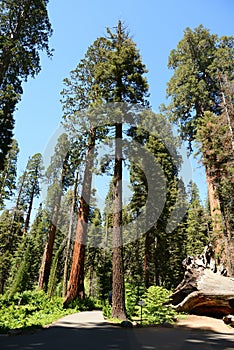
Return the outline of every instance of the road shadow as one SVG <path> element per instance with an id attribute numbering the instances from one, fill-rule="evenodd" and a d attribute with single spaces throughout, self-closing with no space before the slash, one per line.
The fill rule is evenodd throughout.
<path id="1" fill-rule="evenodd" d="M 52 326 L 48 328 L 31 333 L 14 336 L 6 336 L 0 337 L 0 350 L 77 350 L 75 349 L 85 350 L 171 350 L 234 350 L 234 335 L 228 334 L 222 334 L 210 331 L 194 330 L 185 327 L 181 328 L 140 328 L 126 329 L 105 323 L 95 324 L 90 323 L 84 327 L 80 324 L 73 328 L 68 322 L 63 326 Z"/>

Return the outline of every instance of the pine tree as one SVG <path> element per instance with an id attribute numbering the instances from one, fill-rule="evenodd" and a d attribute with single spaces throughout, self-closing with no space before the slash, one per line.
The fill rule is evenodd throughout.
<path id="1" fill-rule="evenodd" d="M 0 293 L 2 294 L 4 293 L 6 284 L 10 274 L 11 267 L 15 258 L 16 253 L 18 246 L 22 240 L 23 232 L 23 220 L 22 213 L 17 212 L 17 214 L 13 213 L 6 209 L 0 216 L 0 243 L 1 241 L 0 248 L 1 253 L 0 256 Z"/>
<path id="2" fill-rule="evenodd" d="M 32 2 L 31 0 L 0 0 L 1 11 L 0 18 L 1 27 L 0 68 L 0 170 L 4 169 L 5 158 L 9 150 L 12 141 L 14 122 L 13 113 L 23 91 L 22 86 L 22 80 L 26 81 L 29 75 L 33 77 L 40 72 L 40 62 L 39 51 L 44 50 L 51 57 L 51 52 L 48 45 L 48 40 L 52 33 L 51 26 L 48 19 L 47 8 L 48 0 L 37 0 Z"/>
<path id="3" fill-rule="evenodd" d="M 147 71 L 136 48 L 135 44 L 129 37 L 120 20 L 114 34 L 108 29 L 109 51 L 108 60 L 98 69 L 99 77 L 98 81 L 103 87 L 104 97 L 107 102 L 119 102 L 136 103 L 143 106 L 148 106 L 146 99 L 148 90 L 148 86 L 146 80 L 142 75 Z M 123 255 L 122 226 L 122 148 L 121 141 L 123 136 L 122 123 L 116 123 L 115 128 L 115 160 L 113 182 L 113 263 L 112 306 L 112 317 L 116 317 L 122 319 L 126 318 L 124 280 Z"/>
<path id="4" fill-rule="evenodd" d="M 187 214 L 186 226 L 186 234 L 187 238 L 186 243 L 186 247 L 187 255 L 194 256 L 202 253 L 209 240 L 208 235 L 209 234 L 207 224 L 207 215 L 205 212 L 204 208 L 201 204 L 197 185 L 194 183 L 190 183 L 190 203 Z"/>
<path id="5" fill-rule="evenodd" d="M 41 262 L 41 253 L 44 247 L 49 224 L 49 216 L 47 211 L 40 205 L 31 228 L 29 232 L 24 236 L 22 240 L 19 244 L 15 257 L 12 263 L 11 270 L 11 275 L 9 279 L 9 286 L 8 291 L 9 295 L 13 295 L 17 292 L 22 292 L 26 290 L 30 290 L 34 289 L 37 283 L 39 275 L 39 270 Z"/>
<path id="6" fill-rule="evenodd" d="M 139 53 L 136 49 L 134 42 L 128 37 L 120 21 L 115 33 L 112 33 L 108 28 L 108 38 L 104 37 L 98 38 L 88 50 L 84 60 L 82 60 L 76 71 L 72 72 L 71 78 L 76 81 L 74 86 L 71 81 L 66 81 L 68 95 L 65 100 L 66 118 L 72 115 L 74 111 L 79 111 L 93 105 L 94 107 L 103 102 L 129 102 L 147 105 L 145 98 L 147 94 L 148 87 L 145 79 L 143 75 L 146 71 L 145 67 L 142 63 Z M 116 233 L 114 240 L 113 267 L 115 271 L 113 294 L 113 313 L 114 317 L 125 318 L 123 272 L 122 251 L 122 247 L 116 246 L 117 241 L 121 244 L 121 211 L 119 215 L 115 215 L 115 226 Z M 79 278 L 82 280 L 85 248 L 80 246 L 81 254 L 74 249 L 74 253 L 76 257 L 72 271 L 72 277 L 69 284 L 72 288 L 67 296 L 65 303 L 69 302 L 78 295 L 78 291 L 77 286 Z M 114 180 L 116 184 L 115 189 L 115 193 L 119 192 L 119 198 L 121 199 L 121 150 L 116 159 Z M 122 137 L 122 125 L 119 123 L 115 125 L 117 136 Z M 82 242 L 86 236 L 86 232 L 77 230 L 79 236 L 77 240 Z M 78 221 L 85 223 L 84 227 L 87 227 L 87 214 L 83 219 Z M 121 208 L 122 204 L 116 200 L 115 207 Z M 85 181 L 88 190 L 90 185 Z"/>
<path id="7" fill-rule="evenodd" d="M 5 200 L 8 200 L 12 198 L 13 192 L 16 188 L 16 184 L 17 166 L 16 168 L 17 163 L 17 159 L 19 150 L 17 141 L 13 139 L 12 144 L 10 150 L 7 156 L 5 161 L 4 168 L 0 173 L 0 209 L 3 209 Z"/>
<path id="8" fill-rule="evenodd" d="M 39 197 L 40 193 L 40 183 L 43 177 L 43 170 L 44 168 L 42 164 L 42 155 L 39 153 L 37 153 L 31 157 L 28 162 L 24 173 L 22 176 L 20 181 L 22 185 L 20 187 L 19 206 L 25 210 L 26 212 L 25 225 L 24 229 L 26 234 L 29 227 L 31 214 L 33 207 L 33 203 L 34 199 Z"/>

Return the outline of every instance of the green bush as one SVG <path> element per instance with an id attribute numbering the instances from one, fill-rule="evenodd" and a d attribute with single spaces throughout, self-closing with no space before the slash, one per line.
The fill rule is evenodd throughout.
<path id="1" fill-rule="evenodd" d="M 138 309 L 138 307 L 137 307 L 139 299 L 141 299 L 142 295 L 144 290 L 142 286 L 138 286 L 128 283 L 126 283 L 125 286 L 125 302 L 127 315 L 130 319 L 131 318 L 137 315 Z"/>
<path id="2" fill-rule="evenodd" d="M 102 307 L 103 316 L 106 318 L 110 319 L 112 316 L 112 307 L 109 305 L 110 304 L 106 302 Z"/>
<path id="3" fill-rule="evenodd" d="M 173 322 L 176 316 L 176 311 L 169 305 L 170 301 L 169 297 L 171 292 L 166 289 L 162 287 L 156 286 L 151 286 L 147 290 L 142 299 L 145 303 L 143 307 L 142 313 L 143 323 L 148 324 L 160 324 L 164 322 Z M 140 313 L 140 306 L 139 311 Z"/>
<path id="4" fill-rule="evenodd" d="M 99 304 L 98 301 L 90 297 L 87 297 L 82 300 L 78 299 L 78 298 L 73 301 L 69 304 L 69 308 L 72 309 L 74 309 L 80 311 L 88 311 L 92 310 L 97 309 L 99 308 Z"/>
<path id="5" fill-rule="evenodd" d="M 11 329 L 22 328 L 41 327 L 54 321 L 59 318 L 78 310 L 71 309 L 71 308 L 64 310 L 62 301 L 63 302 L 62 298 L 57 297 L 49 298 L 44 292 L 40 291 L 26 291 L 22 293 L 17 293 L 9 298 L 5 295 L 0 297 L 0 333 L 4 333 Z"/>

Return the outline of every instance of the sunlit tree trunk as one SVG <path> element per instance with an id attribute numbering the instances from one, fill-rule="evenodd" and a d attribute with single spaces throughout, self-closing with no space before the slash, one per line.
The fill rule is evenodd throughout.
<path id="1" fill-rule="evenodd" d="M 85 295 L 84 292 L 84 266 L 86 246 L 87 236 L 88 221 L 89 211 L 89 204 L 91 192 L 92 176 L 92 170 L 94 162 L 94 152 L 96 132 L 95 129 L 91 129 L 90 132 L 87 151 L 86 156 L 86 160 L 83 183 L 82 192 L 79 205 L 77 224 L 76 230 L 76 234 L 73 251 L 72 263 L 68 285 L 67 292 L 64 302 L 64 306 L 66 306 L 72 301 L 77 298 L 83 299 Z"/>
<path id="2" fill-rule="evenodd" d="M 73 224 L 75 210 L 77 197 L 78 177 L 78 172 L 76 172 L 74 183 L 74 186 L 72 200 L 70 216 L 69 227 L 65 252 L 64 275 L 63 273 L 63 297 L 65 298 L 67 291 L 67 290 L 68 268 L 70 255 L 72 232 L 73 232 L 74 222 Z"/>
<path id="3" fill-rule="evenodd" d="M 125 300 L 124 280 L 123 257 L 122 225 L 122 143 L 121 145 L 122 137 L 122 124 L 116 124 L 115 157 L 114 175 L 113 188 L 114 193 L 113 206 L 113 247 L 112 266 L 113 270 L 112 293 L 112 317 L 120 319 L 126 319 Z"/>

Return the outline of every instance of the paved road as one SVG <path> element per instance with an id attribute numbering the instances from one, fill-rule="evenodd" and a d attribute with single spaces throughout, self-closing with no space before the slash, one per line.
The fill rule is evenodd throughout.
<path id="1" fill-rule="evenodd" d="M 183 328 L 141 328 L 125 329 L 111 325 L 104 321 L 100 312 L 84 312 L 68 316 L 52 324 L 49 328 L 38 331 L 34 333 L 14 336 L 0 336 L 0 350 L 7 350 L 79 350 L 165 350 L 234 350 L 234 334 L 225 334 L 208 331 L 202 331 Z"/>

